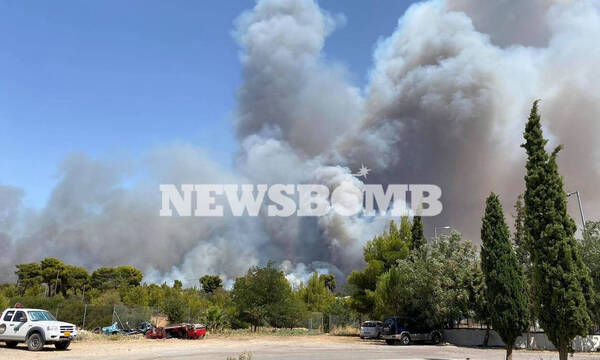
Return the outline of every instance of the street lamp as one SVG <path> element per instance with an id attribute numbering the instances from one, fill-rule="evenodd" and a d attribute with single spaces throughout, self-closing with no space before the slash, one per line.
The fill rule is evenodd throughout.
<path id="1" fill-rule="evenodd" d="M 435 226 L 434 229 L 434 237 L 437 238 L 437 229 L 452 229 L 452 227 L 450 226 Z"/>
<path id="2" fill-rule="evenodd" d="M 582 207 L 582 205 L 579 191 L 577 189 L 576 191 L 568 193 L 567 192 L 567 197 L 569 197 L 572 195 L 576 195 L 577 197 L 580 213 L 583 226 L 583 230 L 585 233 L 586 225 L 586 224 Z"/>

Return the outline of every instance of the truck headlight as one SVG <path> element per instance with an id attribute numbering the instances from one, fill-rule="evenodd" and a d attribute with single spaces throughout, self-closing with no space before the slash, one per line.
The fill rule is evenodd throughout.
<path id="1" fill-rule="evenodd" d="M 58 332 L 59 329 L 58 326 L 47 326 L 47 331 L 54 332 Z"/>

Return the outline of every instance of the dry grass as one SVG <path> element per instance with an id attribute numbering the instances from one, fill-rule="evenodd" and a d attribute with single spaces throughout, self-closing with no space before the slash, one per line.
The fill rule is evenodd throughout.
<path id="1" fill-rule="evenodd" d="M 237 358 L 233 357 L 228 357 L 227 360 L 252 360 L 253 356 L 254 355 L 250 352 L 243 352 L 245 353 L 241 353 Z"/>
<path id="2" fill-rule="evenodd" d="M 85 330 L 79 330 L 75 342 L 96 341 L 114 341 L 133 340 L 137 340 L 145 338 L 142 334 L 128 335 L 104 335 Z"/>
<path id="3" fill-rule="evenodd" d="M 340 327 L 335 327 L 331 328 L 329 333 L 330 335 L 339 336 L 359 336 L 360 334 L 360 329 L 356 327 L 350 326 L 342 326 Z"/>

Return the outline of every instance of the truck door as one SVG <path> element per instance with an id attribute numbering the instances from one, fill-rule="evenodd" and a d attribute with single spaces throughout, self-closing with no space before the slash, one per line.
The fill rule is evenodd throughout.
<path id="1" fill-rule="evenodd" d="M 11 334 L 12 339 L 19 340 L 24 340 L 29 329 L 32 325 L 32 323 L 28 321 L 27 315 L 26 315 L 25 311 L 16 311 L 15 315 L 13 316 L 12 320 L 9 324 L 8 330 Z"/>
<path id="2" fill-rule="evenodd" d="M 0 338 L 3 339 L 10 339 L 12 334 L 12 330 L 10 326 L 10 323 L 15 312 L 14 310 L 7 310 L 4 314 L 0 320 Z"/>

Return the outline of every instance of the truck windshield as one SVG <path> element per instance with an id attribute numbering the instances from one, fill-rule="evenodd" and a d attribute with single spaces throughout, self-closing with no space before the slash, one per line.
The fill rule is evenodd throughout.
<path id="1" fill-rule="evenodd" d="M 28 313 L 31 320 L 32 321 L 52 321 L 56 320 L 53 316 L 52 314 L 47 311 L 29 311 Z"/>

